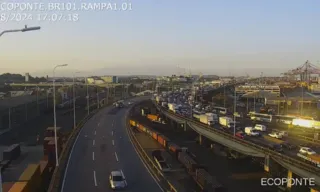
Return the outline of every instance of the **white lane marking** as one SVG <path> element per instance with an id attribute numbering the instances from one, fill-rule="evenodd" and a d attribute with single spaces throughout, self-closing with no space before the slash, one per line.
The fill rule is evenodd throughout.
<path id="1" fill-rule="evenodd" d="M 86 137 L 87 137 L 87 135 L 83 136 Z"/>
<path id="2" fill-rule="evenodd" d="M 97 172 L 93 171 L 94 182 L 95 186 L 97 186 L 96 173 Z"/>
<path id="3" fill-rule="evenodd" d="M 64 187 L 66 179 L 66 178 L 68 171 L 68 167 L 70 163 L 70 160 L 72 156 L 74 149 L 75 146 L 78 141 L 79 137 L 81 134 L 83 130 L 83 128 L 81 128 L 80 132 L 78 134 L 74 143 L 73 144 L 71 151 L 69 155 L 68 160 L 66 167 L 66 169 L 64 173 L 62 185 L 61 192 L 65 191 L 64 190 Z M 87 137 L 87 135 L 84 136 Z"/>
<path id="4" fill-rule="evenodd" d="M 93 147 L 95 144 L 95 140 L 93 140 Z"/>
<path id="5" fill-rule="evenodd" d="M 93 162 L 95 159 L 95 153 L 93 151 L 92 156 Z"/>
<path id="6" fill-rule="evenodd" d="M 125 124 L 125 128 L 128 138 L 129 136 L 129 140 L 131 143 L 133 148 L 140 159 L 140 160 L 150 175 L 156 183 L 161 191 L 164 192 L 165 192 L 161 186 L 160 185 L 158 181 L 161 181 L 153 175 L 146 164 L 145 163 L 141 156 L 137 150 L 131 139 L 129 134 L 130 134 L 128 129 L 127 128 Z M 128 113 L 125 115 L 128 116 Z M 126 118 L 125 119 L 126 121 Z"/>
<path id="7" fill-rule="evenodd" d="M 94 135 L 96 135 L 96 131 L 95 130 Z"/>
<path id="8" fill-rule="evenodd" d="M 98 123 L 98 128 L 100 125 L 100 123 Z"/>
<path id="9" fill-rule="evenodd" d="M 119 161 L 118 157 L 116 152 L 115 151 L 115 156 L 117 163 Z"/>
<path id="10" fill-rule="evenodd" d="M 114 145 L 114 140 L 112 140 L 112 145 Z"/>
<path id="11" fill-rule="evenodd" d="M 111 133 L 113 137 L 113 130 Z"/>

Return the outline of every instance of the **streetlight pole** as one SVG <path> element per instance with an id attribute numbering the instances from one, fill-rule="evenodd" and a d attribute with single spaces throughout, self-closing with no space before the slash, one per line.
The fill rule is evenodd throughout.
<path id="1" fill-rule="evenodd" d="M 73 75 L 73 116 L 74 130 L 76 127 L 76 101 L 75 86 L 75 73 L 79 73 L 80 72 L 75 72 Z"/>
<path id="2" fill-rule="evenodd" d="M 8 30 L 2 31 L 0 34 L 0 38 L 3 34 L 7 33 L 20 32 L 25 32 L 30 31 L 39 30 L 42 28 L 38 26 L 39 27 L 27 27 L 27 25 L 25 25 L 25 28 L 19 29 Z M 0 192 L 4 191 L 3 190 L 2 184 L 1 167 L 0 169 Z M 10 107 L 9 110 L 9 127 L 11 127 L 10 112 L 11 114 L 10 109 Z M 37 104 L 38 106 L 38 103 Z"/>
<path id="3" fill-rule="evenodd" d="M 2 31 L 0 34 L 0 38 L 3 34 L 7 33 L 20 32 L 26 32 L 30 31 L 39 30 L 42 28 L 38 26 L 36 27 L 27 27 L 27 25 L 25 25 L 25 28 L 19 29 L 8 30 Z"/>
<path id="4" fill-rule="evenodd" d="M 233 134 L 235 137 L 236 123 L 236 115 L 235 117 L 236 111 L 236 91 L 234 91 L 234 134 Z"/>
<path id="5" fill-rule="evenodd" d="M 62 65 L 58 65 L 54 67 L 53 72 L 53 100 L 54 116 L 54 129 L 55 145 L 56 167 L 60 166 L 59 165 L 58 159 L 59 161 L 58 152 L 58 148 L 57 135 L 56 118 L 56 107 L 55 90 L 55 72 L 56 68 L 60 67 L 64 67 L 68 65 L 69 64 L 60 64 Z"/>
<path id="6" fill-rule="evenodd" d="M 90 114 L 89 103 L 89 94 L 88 83 L 88 79 L 87 81 L 88 77 L 87 76 L 85 80 L 86 84 L 87 96 L 87 110 L 88 116 Z"/>

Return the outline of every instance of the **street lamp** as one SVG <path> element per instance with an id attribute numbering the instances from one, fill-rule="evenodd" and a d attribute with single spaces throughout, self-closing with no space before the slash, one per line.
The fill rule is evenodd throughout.
<path id="1" fill-rule="evenodd" d="M 58 155 L 58 148 L 57 135 L 56 118 L 56 108 L 55 91 L 55 72 L 56 68 L 60 67 L 64 67 L 68 65 L 69 64 L 62 64 L 60 65 L 56 65 L 53 70 L 53 99 L 54 115 L 54 131 L 55 143 L 56 163 L 56 167 L 60 166 L 59 165 L 58 158 L 59 160 Z"/>
<path id="2" fill-rule="evenodd" d="M 76 126 L 76 110 L 75 112 L 76 108 L 76 104 L 75 106 L 76 101 L 75 88 L 75 75 L 76 73 L 81 73 L 77 71 L 77 72 L 76 71 L 73 75 L 73 115 L 74 127 L 75 130 Z"/>
<path id="3" fill-rule="evenodd" d="M 90 114 L 89 103 L 89 94 L 88 83 L 88 79 L 87 81 L 88 77 L 85 77 L 86 88 L 87 94 L 87 108 L 88 116 Z"/>
<path id="4" fill-rule="evenodd" d="M 25 32 L 37 30 L 40 30 L 41 28 L 40 26 L 34 27 L 27 27 L 27 25 L 25 25 L 25 28 L 20 29 L 6 30 L 1 32 L 0 35 L 1 36 L 6 33 L 19 32 Z"/>
<path id="5" fill-rule="evenodd" d="M 41 27 L 37 26 L 39 27 L 27 27 L 27 25 L 25 25 L 25 28 L 21 29 L 8 30 L 2 31 L 0 34 L 0 38 L 3 34 L 7 33 L 20 32 L 24 32 L 36 30 L 40 30 Z M 3 191 L 2 186 L 1 167 L 0 169 L 0 192 L 2 192 Z M 10 120 L 10 111 L 9 113 L 9 120 Z M 9 126 L 10 128 L 10 123 L 11 121 L 9 121 Z"/>

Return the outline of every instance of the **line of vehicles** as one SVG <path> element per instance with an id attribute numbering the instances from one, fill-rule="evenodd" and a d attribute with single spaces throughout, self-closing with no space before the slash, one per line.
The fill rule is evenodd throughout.
<path id="1" fill-rule="evenodd" d="M 197 163 L 194 155 L 190 153 L 186 147 L 181 147 L 174 143 L 168 138 L 152 129 L 143 125 L 136 121 L 131 119 L 130 121 L 130 125 L 137 128 L 141 131 L 149 135 L 154 139 L 174 156 L 184 166 L 188 173 L 194 180 L 200 188 L 204 191 L 208 191 L 221 192 L 225 191 L 225 189 L 221 184 L 217 182 L 215 178 L 210 175 L 206 170 L 206 167 Z M 161 152 L 155 150 L 152 154 L 155 162 L 163 172 L 170 172 L 170 168 L 163 157 L 161 156 Z"/>

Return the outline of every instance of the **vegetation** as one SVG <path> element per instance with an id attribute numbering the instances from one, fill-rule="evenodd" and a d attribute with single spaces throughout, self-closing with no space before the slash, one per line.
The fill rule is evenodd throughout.
<path id="1" fill-rule="evenodd" d="M 5 73 L 1 75 L 0 76 L 0 85 L 2 85 L 6 83 L 21 83 L 25 82 L 25 76 L 24 76 L 20 74 L 15 74 Z M 32 83 L 46 82 L 48 80 L 44 77 L 35 77 L 29 76 L 29 82 Z"/>

